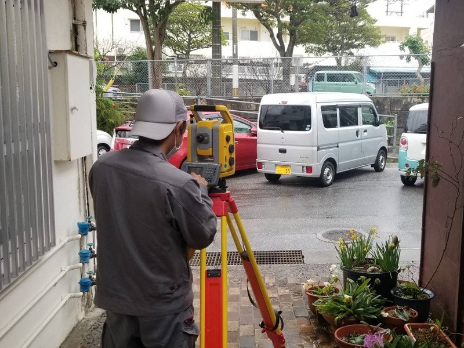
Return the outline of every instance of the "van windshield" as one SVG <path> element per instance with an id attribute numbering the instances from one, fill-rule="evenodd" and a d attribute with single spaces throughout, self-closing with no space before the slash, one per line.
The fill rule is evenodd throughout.
<path id="1" fill-rule="evenodd" d="M 427 119 L 428 111 L 426 110 L 413 110 L 409 112 L 409 113 L 405 127 L 405 132 L 408 133 L 424 133 L 424 135 L 427 131 Z"/>
<path id="2" fill-rule="evenodd" d="M 304 105 L 262 105 L 259 118 L 259 127 L 262 129 L 286 131 L 309 131 L 311 128 L 311 110 L 310 106 Z"/>
<path id="3" fill-rule="evenodd" d="M 360 73 L 356 73 L 354 74 L 358 82 L 363 82 L 363 75 Z"/>

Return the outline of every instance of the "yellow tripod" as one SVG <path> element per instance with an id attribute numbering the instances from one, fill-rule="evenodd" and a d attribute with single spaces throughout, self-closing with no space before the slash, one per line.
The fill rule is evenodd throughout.
<path id="1" fill-rule="evenodd" d="M 219 322 L 222 326 L 219 336 L 222 341 L 222 348 L 227 348 L 227 334 L 228 330 L 227 326 L 228 322 L 227 317 L 227 226 L 229 229 L 237 250 L 240 255 L 248 280 L 250 284 L 263 320 L 260 325 L 262 329 L 272 341 L 274 348 L 281 348 L 285 347 L 285 341 L 282 330 L 283 324 L 280 317 L 280 312 L 275 311 L 272 306 L 264 283 L 239 215 L 237 206 L 229 191 L 210 193 L 210 197 L 213 202 L 213 210 L 217 217 L 221 218 L 221 276 L 222 302 L 222 318 L 215 318 L 220 320 L 209 320 L 210 323 Z M 206 325 L 206 306 L 208 299 L 206 295 L 206 249 L 200 250 L 200 327 L 201 331 L 200 340 L 200 348 L 209 348 L 218 347 L 217 336 L 213 337 L 208 337 L 208 331 Z M 232 213 L 239 231 L 239 235 L 237 233 L 230 214 Z M 215 308 L 207 314 L 214 314 Z"/>

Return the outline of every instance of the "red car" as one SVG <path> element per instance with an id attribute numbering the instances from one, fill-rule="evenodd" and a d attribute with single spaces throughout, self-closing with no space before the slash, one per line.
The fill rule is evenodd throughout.
<path id="1" fill-rule="evenodd" d="M 256 168 L 257 148 L 256 124 L 241 117 L 236 115 L 232 115 L 234 120 L 235 146 L 236 170 L 241 170 L 245 169 Z M 134 121 L 130 121 L 122 125 L 115 128 L 113 136 L 113 151 L 115 151 L 130 147 L 137 139 L 137 136 L 130 136 L 130 132 Z M 187 131 L 184 135 L 184 140 L 181 147 L 168 161 L 179 169 L 182 163 L 187 159 Z M 206 119 L 213 119 L 222 120 L 220 113 L 210 112 L 203 112 L 202 117 Z"/>

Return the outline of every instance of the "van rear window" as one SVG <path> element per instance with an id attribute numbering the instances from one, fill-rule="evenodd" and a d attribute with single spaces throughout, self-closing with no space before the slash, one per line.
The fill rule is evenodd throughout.
<path id="1" fill-rule="evenodd" d="M 259 127 L 262 129 L 286 131 L 309 131 L 311 128 L 311 110 L 310 106 L 304 105 L 262 105 L 259 118 Z"/>
<path id="2" fill-rule="evenodd" d="M 427 133 L 427 119 L 428 111 L 426 110 L 413 110 L 409 112 L 409 113 L 405 127 L 405 132 L 410 133 Z"/>

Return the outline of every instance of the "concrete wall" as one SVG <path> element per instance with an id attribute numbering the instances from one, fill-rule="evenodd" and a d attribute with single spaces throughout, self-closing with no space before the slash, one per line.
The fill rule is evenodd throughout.
<path id="1" fill-rule="evenodd" d="M 416 97 L 409 96 L 401 97 L 378 97 L 374 96 L 370 98 L 372 99 L 376 107 L 377 111 L 381 114 L 392 115 L 396 115 L 398 116 L 397 120 L 398 124 L 397 128 L 397 132 L 400 136 L 403 131 L 405 124 L 407 115 L 410 107 L 417 104 L 424 103 L 428 102 L 428 96 Z"/>
<path id="2" fill-rule="evenodd" d="M 428 157 L 441 163 L 443 172 L 447 173 L 454 184 L 442 179 L 437 187 L 433 189 L 430 179 L 425 189 L 421 270 L 420 275 L 422 285 L 426 286 L 436 294 L 431 303 L 432 313 L 439 318 L 445 312 L 445 324 L 453 332 L 464 333 L 464 240 L 463 235 L 464 173 L 462 169 L 464 149 L 462 142 L 464 135 L 464 76 L 463 72 L 464 60 L 464 22 L 461 17 L 464 12 L 464 2 L 460 0 L 436 1 L 434 41 L 432 60 L 435 66 L 434 71 L 433 91 L 431 99 L 431 116 L 428 143 Z M 443 138 L 451 135 L 454 143 L 460 144 L 460 148 L 451 144 Z M 453 339 L 463 340 L 461 336 L 452 336 Z"/>
<path id="3" fill-rule="evenodd" d="M 0 295 L 0 347 L 22 347 L 27 340 L 37 334 L 30 347 L 58 347 L 77 322 L 81 319 L 92 304 L 92 295 L 88 294 L 82 298 L 71 298 L 52 316 L 65 295 L 80 292 L 78 282 L 81 277 L 81 268 L 70 271 L 55 284 L 51 284 L 64 268 L 79 263 L 78 253 L 81 241 L 75 240 L 68 243 L 62 243 L 65 238 L 78 233 L 76 223 L 84 220 L 87 214 L 85 188 L 86 174 L 92 162 L 92 158 L 96 158 L 96 143 L 94 134 L 93 139 L 94 154 L 86 159 L 87 170 L 84 169 L 84 164 L 81 159 L 74 161 L 54 161 L 53 166 L 53 181 L 55 216 L 56 246 L 39 259 L 39 261 L 21 275 L 3 290 Z M 68 50 L 73 48 L 73 4 L 84 9 L 83 14 L 87 23 L 87 32 L 85 37 L 87 54 L 93 57 L 92 0 L 70 0 L 66 1 L 44 0 L 47 46 L 48 50 Z M 95 95 L 92 94 L 88 102 L 92 107 L 92 132 L 96 134 Z M 22 313 L 30 302 L 34 302 L 41 292 L 50 285 L 54 285 L 32 307 L 29 311 Z M 47 317 L 51 318 L 46 327 L 41 327 Z M 50 105 L 53 105 L 53 96 L 50 92 Z M 49 86 L 51 81 L 49 71 Z M 51 114 L 57 111 L 51 110 Z M 16 324 L 9 328 L 17 320 Z M 89 63 L 89 74 L 91 68 Z"/>

